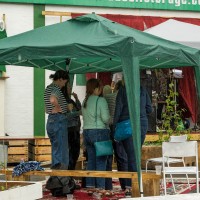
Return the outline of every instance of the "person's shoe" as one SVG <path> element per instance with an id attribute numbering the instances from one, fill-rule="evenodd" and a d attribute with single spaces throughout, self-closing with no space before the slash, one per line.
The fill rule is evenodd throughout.
<path id="1" fill-rule="evenodd" d="M 125 193 L 125 197 L 127 198 L 131 198 L 131 191 L 129 190 L 128 189 Z"/>
<path id="2" fill-rule="evenodd" d="M 93 191 L 89 190 L 88 189 L 87 193 L 90 197 L 91 196 L 93 195 Z"/>
<path id="3" fill-rule="evenodd" d="M 80 190 L 81 188 L 81 186 L 76 184 L 75 189 L 76 190 Z"/>
<path id="4" fill-rule="evenodd" d="M 112 196 L 114 193 L 112 191 L 108 190 L 107 189 L 104 193 L 105 196 L 108 197 Z"/>
<path id="5" fill-rule="evenodd" d="M 87 188 L 87 194 L 90 196 L 92 196 L 95 191 L 96 193 L 96 188 Z"/>

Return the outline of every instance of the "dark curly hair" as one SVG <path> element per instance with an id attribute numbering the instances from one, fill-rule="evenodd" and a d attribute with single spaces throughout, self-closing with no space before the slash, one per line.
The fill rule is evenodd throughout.
<path id="1" fill-rule="evenodd" d="M 54 80 L 55 81 L 59 79 L 68 80 L 69 80 L 69 75 L 67 71 L 61 70 L 59 70 L 54 73 L 56 74 L 51 74 L 49 77 L 49 78 Z"/>

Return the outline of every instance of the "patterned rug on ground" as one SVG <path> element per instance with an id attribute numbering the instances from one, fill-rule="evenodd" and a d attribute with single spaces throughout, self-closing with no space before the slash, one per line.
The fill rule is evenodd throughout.
<path id="1" fill-rule="evenodd" d="M 125 191 L 122 191 L 118 181 L 114 179 L 113 182 L 113 195 L 107 197 L 107 196 L 100 198 L 102 200 L 117 200 L 121 198 L 125 197 L 124 192 Z M 86 189 L 83 188 L 79 190 L 75 190 L 73 194 L 73 200 L 94 200 L 99 199 L 96 195 L 95 197 L 95 192 L 94 195 L 90 195 L 88 194 Z M 60 199 L 66 199 L 66 197 L 53 197 L 50 191 L 45 188 L 45 186 L 43 186 L 43 198 L 40 200 L 48 200 L 53 199 L 51 200 Z"/>
<path id="2" fill-rule="evenodd" d="M 90 196 L 87 192 L 87 190 L 83 188 L 79 190 L 75 190 L 73 194 L 73 200 L 93 200 L 97 199 L 106 200 L 117 200 L 126 196 L 124 194 L 124 191 L 121 190 L 119 183 L 117 179 L 115 180 L 114 178 L 113 183 L 113 195 L 109 196 L 110 197 L 105 196 L 101 198 L 98 198 L 94 195 Z M 187 181 L 178 179 L 174 179 L 176 194 L 181 194 L 196 193 L 196 184 L 195 180 L 190 180 L 190 184 L 191 190 L 188 186 Z M 43 186 L 43 198 L 40 200 L 49 200 L 62 199 L 66 199 L 66 197 L 53 197 L 50 191 L 45 188 L 45 186 Z M 171 182 L 168 182 L 167 185 L 167 194 L 173 195 L 174 193 L 173 187 Z M 164 195 L 164 191 L 162 182 L 161 180 L 160 189 L 160 195 Z"/>
<path id="3" fill-rule="evenodd" d="M 176 194 L 181 194 L 196 193 L 196 180 L 190 180 L 190 189 L 189 187 L 186 180 L 176 179 L 174 179 L 174 181 L 176 193 L 174 191 L 173 186 L 171 182 L 172 181 L 167 182 L 167 194 L 173 195 Z M 160 195 L 163 195 L 164 194 L 164 190 L 163 185 L 161 182 L 160 189 Z"/>

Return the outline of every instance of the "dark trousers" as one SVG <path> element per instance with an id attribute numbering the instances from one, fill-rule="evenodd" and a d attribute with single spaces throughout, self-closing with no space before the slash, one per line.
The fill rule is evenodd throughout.
<path id="1" fill-rule="evenodd" d="M 137 172 L 136 160 L 133 141 L 132 135 L 131 137 L 124 140 L 122 140 L 122 143 L 126 153 L 127 157 L 128 169 L 127 171 L 132 172 Z M 146 134 L 148 127 L 148 122 L 145 118 L 145 120 L 141 120 L 141 149 L 145 140 Z M 126 187 L 129 188 L 131 187 L 131 179 L 126 179 Z M 127 170 L 122 170 L 125 171 Z"/>
<path id="2" fill-rule="evenodd" d="M 128 138 L 119 142 L 114 141 L 113 146 L 114 151 L 117 164 L 117 167 L 118 171 L 131 171 L 136 172 L 137 170 L 136 165 L 136 161 L 132 137 L 131 137 L 129 138 Z M 145 140 L 146 134 L 148 127 L 148 122 L 145 118 L 145 120 L 141 120 L 141 148 Z M 127 187 L 131 187 L 131 179 L 125 179 L 121 178 L 120 180 L 119 178 L 120 184 L 122 189 L 125 189 Z M 113 136 L 114 134 L 114 129 L 113 131 Z M 111 131 L 113 128 L 112 126 Z M 111 132 L 112 134 L 112 131 Z"/>
<path id="3" fill-rule="evenodd" d="M 69 153 L 69 164 L 68 169 L 70 170 L 74 170 L 76 166 L 76 163 L 79 157 L 80 151 L 80 130 L 79 126 L 75 127 L 69 127 L 68 130 L 68 137 Z"/>
<path id="4" fill-rule="evenodd" d="M 117 165 L 117 170 L 120 171 L 128 171 L 128 165 L 126 152 L 125 152 L 123 144 L 120 142 L 118 142 L 114 141 L 114 128 L 111 124 L 110 128 L 111 132 L 110 136 L 113 143 L 113 148 L 116 161 Z M 108 171 L 112 171 L 112 166 L 113 156 L 109 156 L 107 162 L 106 170 Z M 105 189 L 110 190 L 112 189 L 112 178 L 106 178 L 106 180 Z M 119 178 L 119 181 L 122 189 L 125 189 L 126 183 L 126 179 L 124 178 Z"/>

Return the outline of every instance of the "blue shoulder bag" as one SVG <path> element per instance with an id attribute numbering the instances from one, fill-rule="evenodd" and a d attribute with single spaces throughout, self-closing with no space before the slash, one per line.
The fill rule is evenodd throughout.
<path id="1" fill-rule="evenodd" d="M 114 137 L 115 140 L 118 141 L 124 140 L 132 136 L 132 132 L 130 119 L 126 120 L 125 120 L 118 123 L 116 125 Z"/>

